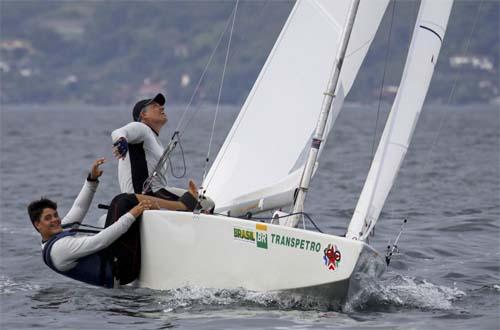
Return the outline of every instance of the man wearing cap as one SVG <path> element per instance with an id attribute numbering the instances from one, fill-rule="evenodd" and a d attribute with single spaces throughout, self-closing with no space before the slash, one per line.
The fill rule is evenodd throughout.
<path id="1" fill-rule="evenodd" d="M 164 151 L 164 147 L 159 139 L 159 133 L 162 128 L 167 122 L 167 116 L 165 112 L 165 98 L 163 94 L 157 94 L 154 98 L 141 100 L 135 104 L 132 115 L 134 121 L 120 128 L 113 131 L 111 135 L 113 144 L 113 154 L 119 161 L 118 170 L 118 174 L 120 189 L 122 193 L 143 193 L 143 187 L 146 180 L 153 171 Z M 187 206 L 188 210 L 193 210 L 198 201 L 192 198 L 192 194 L 187 192 L 183 194 L 175 194 L 166 189 L 167 183 L 164 176 L 160 175 L 153 181 L 150 190 L 144 193 L 169 200 L 178 200 L 182 202 Z M 190 181 L 190 185 L 194 186 L 194 182 Z"/>

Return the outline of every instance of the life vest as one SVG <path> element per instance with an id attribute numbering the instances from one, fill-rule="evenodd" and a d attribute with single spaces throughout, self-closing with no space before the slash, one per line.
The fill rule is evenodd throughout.
<path id="1" fill-rule="evenodd" d="M 106 250 L 96 252 L 96 253 L 78 259 L 76 266 L 67 271 L 59 271 L 54 265 L 50 256 L 51 250 L 55 242 L 62 238 L 69 236 L 73 236 L 77 233 L 74 231 L 64 231 L 49 239 L 46 243 L 42 251 L 43 259 L 46 265 L 53 270 L 58 273 L 73 279 L 93 285 L 106 287 L 107 288 L 112 288 L 114 283 L 112 264 Z"/>

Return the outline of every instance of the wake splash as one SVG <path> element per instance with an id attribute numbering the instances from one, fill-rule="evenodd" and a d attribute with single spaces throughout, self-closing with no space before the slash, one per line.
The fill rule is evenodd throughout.
<path id="1" fill-rule="evenodd" d="M 243 288 L 233 289 L 210 289 L 190 286 L 172 290 L 162 291 L 159 303 L 163 305 L 165 312 L 178 311 L 186 309 L 195 309 L 199 308 L 204 310 L 211 309 L 213 310 L 227 308 L 253 308 L 257 309 L 261 308 L 281 310 L 329 310 L 329 303 L 321 300 L 310 297 L 305 298 L 297 294 L 274 292 L 261 292 L 249 291 Z"/>
<path id="2" fill-rule="evenodd" d="M 357 311 L 379 311 L 404 308 L 405 309 L 436 310 L 451 310 L 454 302 L 467 295 L 456 287 L 452 288 L 436 285 L 424 280 L 400 275 L 395 275 L 389 278 L 368 284 L 355 296 L 350 298 L 345 304 L 344 311 L 350 312 Z"/>
<path id="3" fill-rule="evenodd" d="M 336 302 L 326 301 L 320 298 L 305 297 L 298 294 L 279 292 L 261 292 L 249 291 L 242 288 L 236 289 L 211 289 L 196 287 L 184 287 L 179 289 L 156 292 L 156 300 L 162 307 L 164 312 L 181 312 L 187 310 L 197 310 L 201 311 L 227 309 L 259 309 L 287 311 L 324 311 L 347 312 L 388 311 L 400 309 L 437 310 L 453 310 L 453 303 L 467 294 L 457 288 L 452 288 L 436 285 L 426 281 L 400 275 L 396 275 L 387 279 L 370 282 L 359 292 L 341 305 Z"/>

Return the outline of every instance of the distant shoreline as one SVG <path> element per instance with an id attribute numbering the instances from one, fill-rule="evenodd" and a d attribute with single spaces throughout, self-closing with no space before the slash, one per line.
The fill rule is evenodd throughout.
<path id="1" fill-rule="evenodd" d="M 116 111 L 132 108 L 132 104 L 101 105 L 78 103 L 61 103 L 39 104 L 30 104 L 32 103 L 20 104 L 0 104 L 0 111 L 6 110 L 10 111 L 30 109 L 36 109 L 47 110 L 52 109 L 56 111 L 66 110 L 67 111 L 81 111 L 87 109 L 97 110 L 102 109 Z M 432 107 L 434 109 L 456 108 L 465 109 L 471 108 L 476 110 L 483 109 L 491 109 L 496 108 L 500 110 L 500 103 L 471 103 L 460 105 L 455 104 L 447 105 L 438 102 L 432 103 L 425 103 L 424 108 Z M 371 103 L 369 104 L 357 102 L 345 102 L 344 108 L 367 109 L 375 107 L 379 108 L 377 103 Z M 202 104 L 191 105 L 191 108 L 199 108 L 209 110 L 216 108 L 216 104 L 210 103 L 204 103 Z M 168 105 L 167 103 L 167 107 L 177 110 L 186 108 L 187 104 L 176 103 Z M 238 112 L 242 105 L 234 104 L 222 104 L 222 108 L 236 109 Z M 380 105 L 380 109 L 386 109 L 392 105 L 385 102 Z"/>

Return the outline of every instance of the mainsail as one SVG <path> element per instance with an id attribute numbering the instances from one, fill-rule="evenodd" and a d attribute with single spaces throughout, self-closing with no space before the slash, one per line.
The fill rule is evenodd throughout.
<path id="1" fill-rule="evenodd" d="M 401 83 L 374 158 L 367 178 L 346 235 L 347 238 L 364 240 L 375 225 L 404 158 L 421 111 L 439 54 L 452 6 L 453 0 L 422 0 L 402 79 Z"/>
<path id="2" fill-rule="evenodd" d="M 336 1 L 324 0 L 298 0 L 295 5 L 279 37 L 210 170 L 203 184 L 207 194 L 215 201 L 218 212 L 230 211 L 234 215 L 257 212 L 289 205 L 293 202 L 294 191 L 298 187 L 312 136 L 319 116 L 324 91 L 332 71 L 351 0 Z M 383 16 L 388 0 L 361 1 L 353 29 L 331 113 L 325 137 L 335 120 L 350 89 Z"/>

